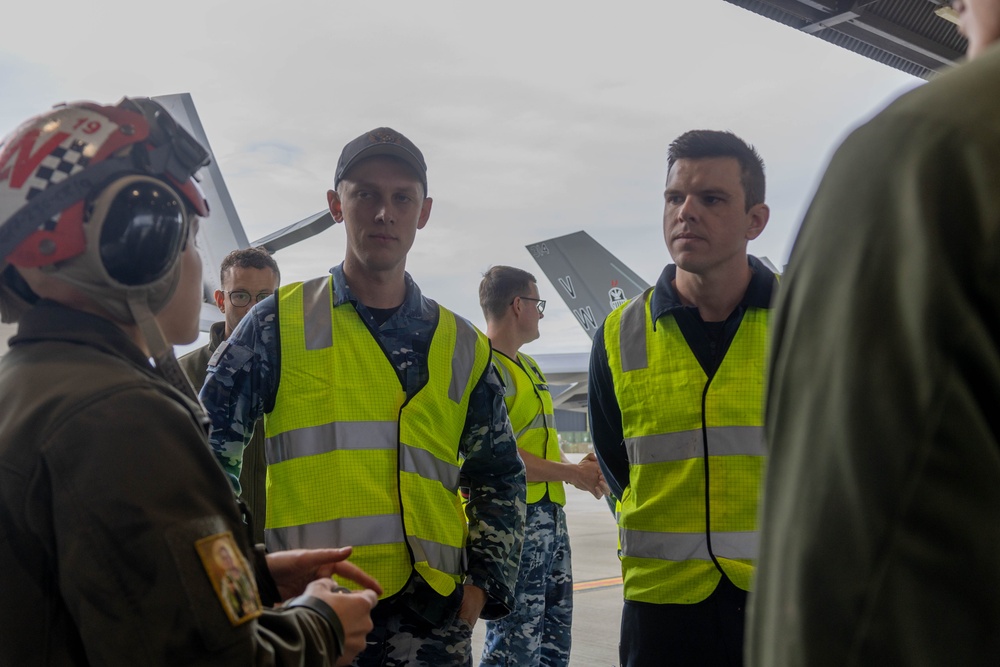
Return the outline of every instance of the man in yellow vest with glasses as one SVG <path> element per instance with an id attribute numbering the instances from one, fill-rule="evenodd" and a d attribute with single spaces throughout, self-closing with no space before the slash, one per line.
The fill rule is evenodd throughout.
<path id="1" fill-rule="evenodd" d="M 527 509 L 524 544 L 515 595 L 516 607 L 508 617 L 487 623 L 487 632 L 481 665 L 545 665 L 549 667 L 566 666 L 570 660 L 573 586 L 570 545 L 563 506 L 567 500 L 562 482 L 568 482 L 600 499 L 606 493 L 606 487 L 595 457 L 591 453 L 579 464 L 571 463 L 562 452 L 558 441 L 553 404 L 545 378 L 534 359 L 518 351 L 522 346 L 537 339 L 545 303 L 540 297 L 534 276 L 524 270 L 507 266 L 493 266 L 485 273 L 479 288 L 480 302 L 487 324 L 487 332 L 494 351 L 494 362 L 505 385 L 505 400 L 520 454 L 525 465 L 527 481 Z"/>
<path id="2" fill-rule="evenodd" d="M 669 147 L 663 223 L 664 241 L 675 263 L 666 266 L 654 287 L 612 312 L 595 336 L 590 368 L 589 407 L 596 452 L 609 485 L 621 502 L 619 519 L 624 599 L 620 644 L 621 663 L 629 667 L 664 665 L 742 665 L 745 607 L 757 555 L 757 509 L 764 459 L 762 396 L 770 303 L 778 279 L 759 260 L 747 254 L 747 243 L 760 235 L 768 220 L 763 163 L 756 151 L 732 133 L 700 130 L 683 133 Z"/>
<path id="3" fill-rule="evenodd" d="M 478 618 L 495 619 L 510 613 L 523 533 L 525 486 L 523 465 L 518 457 L 488 339 L 465 320 L 424 297 L 405 269 L 406 257 L 418 231 L 426 225 L 431 211 L 423 154 L 406 137 L 389 128 L 376 128 L 345 145 L 327 201 L 334 220 L 346 227 L 346 258 L 329 276 L 281 287 L 275 295 L 258 303 L 214 354 L 201 396 L 213 423 L 212 447 L 237 490 L 241 457 L 256 419 L 263 414 L 268 462 L 266 540 L 269 549 L 309 548 L 314 545 L 353 545 L 352 561 L 379 580 L 385 593 L 372 615 L 375 627 L 356 665 L 471 665 L 471 628 Z M 458 492 L 460 483 L 471 490 L 466 509 Z"/>

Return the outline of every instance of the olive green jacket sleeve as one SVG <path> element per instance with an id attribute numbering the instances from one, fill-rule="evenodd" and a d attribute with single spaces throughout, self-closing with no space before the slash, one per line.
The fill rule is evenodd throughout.
<path id="1" fill-rule="evenodd" d="M 311 609 L 267 610 L 246 589 L 254 579 L 248 541 L 230 485 L 208 448 L 204 416 L 199 406 L 162 381 L 148 366 L 144 355 L 109 322 L 60 307 L 37 307 L 25 317 L 8 353 L 0 361 L 0 394 L 5 400 L 0 414 L 0 591 L 0 663 L 22 665 L 333 665 L 341 647 L 331 623 Z M 204 545 L 231 544 L 232 560 L 244 573 L 243 607 L 235 617 L 222 589 L 217 560 L 210 560 Z"/>
<path id="2" fill-rule="evenodd" d="M 1000 569 L 996 565 L 1000 546 L 1000 195 L 1000 51 L 996 46 L 980 58 L 904 96 L 848 138 L 831 161 L 795 244 L 774 319 L 766 424 L 770 458 L 763 503 L 761 552 L 748 632 L 748 664 L 756 666 L 835 665 L 996 664 L 1000 651 Z"/>
<path id="3" fill-rule="evenodd" d="M 75 620 L 90 659 L 94 664 L 195 665 L 294 665 L 333 664 L 340 647 L 329 624 L 309 609 L 265 610 L 257 619 L 235 626 L 227 616 L 195 545 L 201 540 L 227 532 L 246 555 L 249 547 L 230 488 L 190 417 L 148 389 L 135 387 L 97 401 L 53 431 L 44 461 L 50 476 L 61 593 Z M 114 432 L 140 434 L 123 442 Z"/>

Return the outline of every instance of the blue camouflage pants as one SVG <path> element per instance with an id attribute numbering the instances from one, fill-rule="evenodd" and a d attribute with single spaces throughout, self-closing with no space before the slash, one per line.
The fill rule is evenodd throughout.
<path id="1" fill-rule="evenodd" d="M 568 664 L 571 646 L 572 602 L 573 589 L 570 545 L 564 512 L 561 506 L 547 500 L 527 505 L 523 547 L 515 592 L 515 608 L 506 618 L 486 623 L 486 636 L 481 665 L 502 667 L 563 666 Z"/>
<path id="2" fill-rule="evenodd" d="M 374 628 L 367 638 L 367 648 L 351 663 L 355 667 L 472 667 L 472 626 L 466 621 L 456 618 L 444 627 L 431 627 L 424 623 L 414 621 L 412 615 L 404 612 L 387 613 L 377 605 L 372 613 Z"/>

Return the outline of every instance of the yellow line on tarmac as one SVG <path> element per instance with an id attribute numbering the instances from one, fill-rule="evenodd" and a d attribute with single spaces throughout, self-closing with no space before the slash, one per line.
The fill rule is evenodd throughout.
<path id="1" fill-rule="evenodd" d="M 588 581 L 575 583 L 573 587 L 574 591 L 588 590 L 613 586 L 620 585 L 622 584 L 622 576 Z"/>

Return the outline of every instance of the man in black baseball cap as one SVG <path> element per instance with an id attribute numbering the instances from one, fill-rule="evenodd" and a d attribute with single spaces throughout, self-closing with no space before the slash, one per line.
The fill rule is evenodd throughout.
<path id="1" fill-rule="evenodd" d="M 427 168 L 422 152 L 406 137 L 391 128 L 381 127 L 360 136 L 345 146 L 338 161 L 335 177 L 334 188 L 338 187 L 344 176 L 354 165 L 368 158 L 382 155 L 396 158 L 406 163 L 415 172 L 424 188 L 424 195 L 428 195 L 426 174 Z"/>
<path id="2" fill-rule="evenodd" d="M 407 664 L 412 665 L 471 665 L 471 628 L 478 618 L 497 619 L 512 610 L 525 511 L 525 476 L 510 427 L 488 339 L 468 322 L 425 297 L 404 268 L 408 252 L 430 215 L 432 201 L 427 195 L 426 163 L 419 148 L 395 130 L 380 127 L 356 138 L 344 147 L 327 200 L 331 214 L 346 230 L 346 259 L 327 276 L 284 286 L 252 309 L 212 359 L 202 397 L 213 424 L 212 447 L 237 489 L 243 449 L 251 437 L 254 422 L 263 414 L 268 462 L 266 543 L 270 549 L 352 544 L 354 562 L 379 580 L 385 593 L 373 616 L 375 627 L 357 665 Z M 458 492 L 459 478 L 471 491 L 464 509 Z"/>

